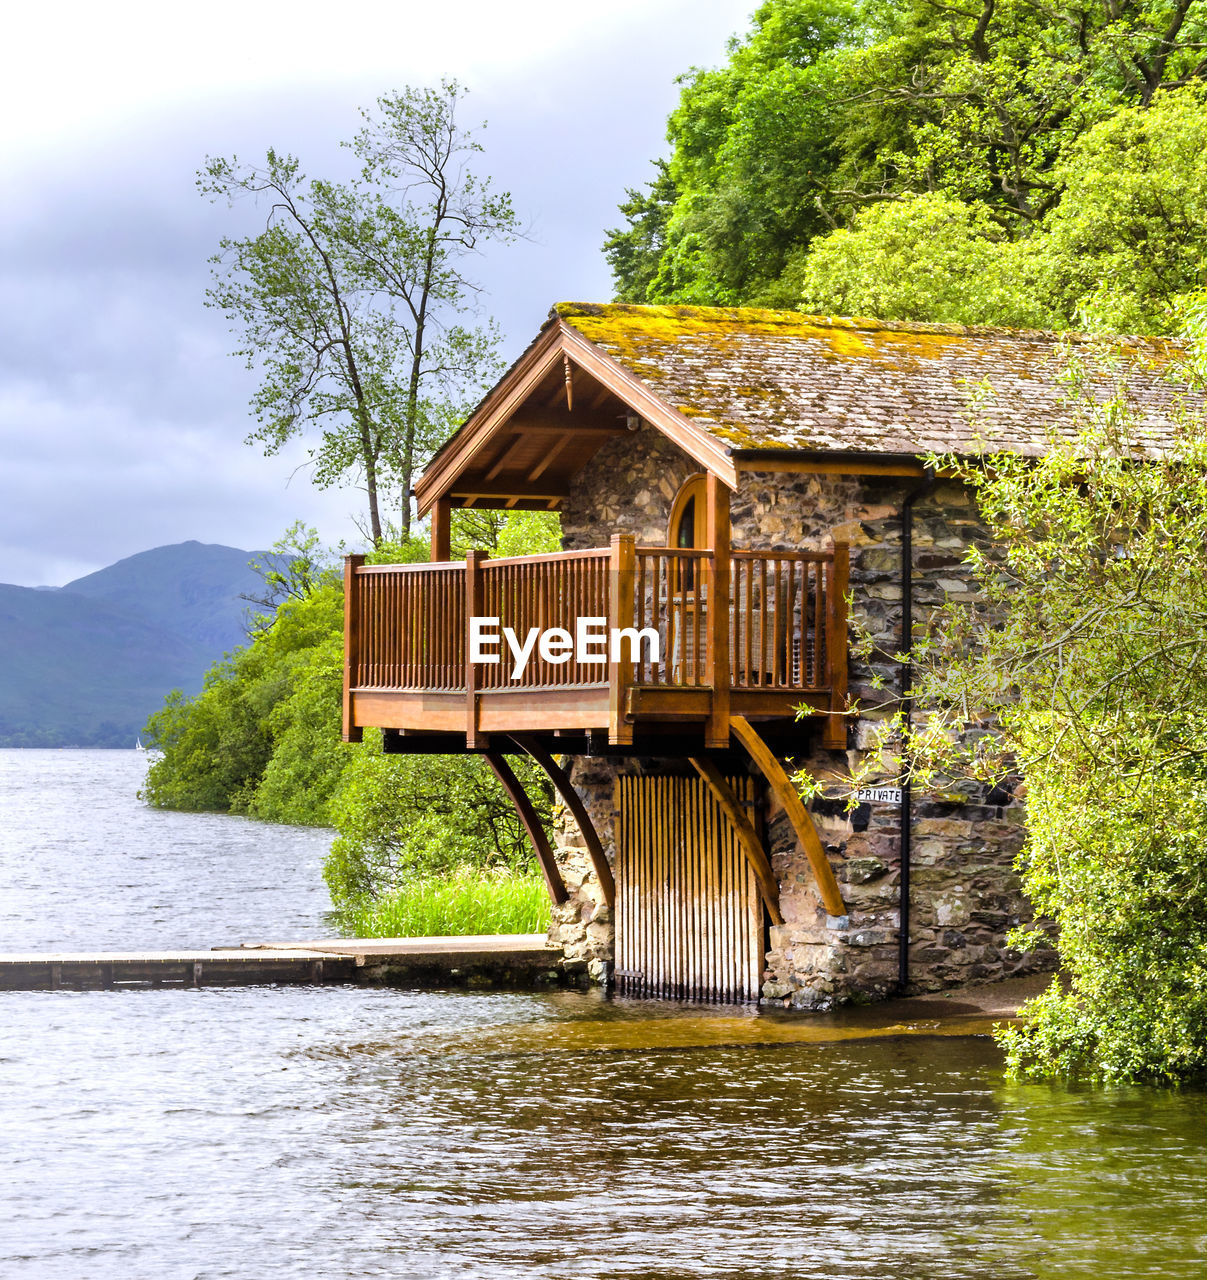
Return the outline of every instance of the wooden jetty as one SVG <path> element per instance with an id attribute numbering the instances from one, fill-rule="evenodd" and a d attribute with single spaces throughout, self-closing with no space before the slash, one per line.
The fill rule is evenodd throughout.
<path id="1" fill-rule="evenodd" d="M 206 950 L 34 953 L 0 954 L 0 990 L 89 990 L 146 987 L 196 987 L 288 984 L 377 983 L 415 988 L 480 987 L 533 987 L 565 981 L 561 950 L 550 946 L 543 934 L 521 935 L 385 939 L 338 939 L 240 945 Z"/>
<path id="2" fill-rule="evenodd" d="M 262 949 L 276 953 L 292 947 L 352 964 L 355 980 L 411 988 L 490 987 L 521 989 L 562 984 L 572 979 L 565 969 L 561 949 L 550 944 L 544 934 L 420 937 L 415 938 L 307 940 L 294 943 L 272 942 L 240 948 L 246 955 Z"/>
<path id="3" fill-rule="evenodd" d="M 0 955 L 0 990 L 112 989 L 122 987 L 192 987 L 300 983 L 315 984 L 353 980 L 355 964 L 352 958 L 294 949 L 268 949 L 252 952 L 230 951 L 150 951 Z"/>

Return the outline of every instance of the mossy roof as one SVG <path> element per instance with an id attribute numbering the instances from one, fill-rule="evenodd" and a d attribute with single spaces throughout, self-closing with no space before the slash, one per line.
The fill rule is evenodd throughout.
<path id="1" fill-rule="evenodd" d="M 1182 389 L 1166 376 L 1180 345 L 1168 339 L 1123 338 L 1104 344 L 1076 334 L 838 318 L 753 309 L 563 303 L 554 308 L 549 322 L 563 321 L 643 381 L 662 401 L 735 450 L 787 449 L 902 454 L 1007 450 L 1037 455 L 1078 428 L 1078 415 L 1065 374 L 1071 353 L 1095 357 L 1087 384 L 1097 398 L 1106 399 L 1121 379 L 1137 409 L 1141 442 L 1156 450 L 1169 439 Z M 1119 360 L 1114 374 L 1100 357 Z"/>

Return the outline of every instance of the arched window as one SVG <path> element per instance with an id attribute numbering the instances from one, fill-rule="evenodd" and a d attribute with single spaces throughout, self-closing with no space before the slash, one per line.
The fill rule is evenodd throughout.
<path id="1" fill-rule="evenodd" d="M 668 546 L 679 548 L 698 548 L 704 546 L 706 525 L 705 516 L 705 476 L 703 472 L 692 476 L 683 484 L 673 503 L 668 530 Z"/>
<path id="2" fill-rule="evenodd" d="M 706 530 L 705 491 L 706 476 L 699 472 L 685 481 L 675 498 L 669 523 L 667 545 L 673 548 L 691 549 L 704 547 Z M 692 590 L 696 583 L 696 566 L 690 561 L 674 566 L 671 572 L 672 590 Z"/>

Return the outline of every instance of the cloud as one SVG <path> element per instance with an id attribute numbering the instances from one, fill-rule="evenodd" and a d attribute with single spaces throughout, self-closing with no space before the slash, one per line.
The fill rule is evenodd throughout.
<path id="1" fill-rule="evenodd" d="M 337 143 L 356 129 L 357 110 L 388 89 L 451 72 L 472 85 L 466 119 L 488 118 L 483 165 L 534 225 L 533 239 L 480 260 L 486 307 L 502 324 L 509 357 L 523 349 L 556 299 L 607 297 L 610 281 L 599 247 L 625 186 L 644 180 L 677 95 L 672 79 L 694 62 L 719 60 L 727 34 L 745 26 L 747 4 L 617 1 L 599 9 L 571 9 L 561 0 L 496 3 L 343 5 L 338 21 L 307 23 L 304 12 L 282 21 L 280 7 L 221 1 L 202 10 L 147 5 L 24 7 L 9 30 L 9 49 L 22 49 L 0 87 L 0 106 L 10 123 L 0 155 L 6 200 L 0 211 L 0 580 L 32 585 L 59 582 L 151 546 L 188 538 L 262 548 L 297 517 L 315 523 L 328 541 L 355 540 L 356 491 L 318 492 L 306 479 L 302 446 L 271 460 L 245 444 L 252 377 L 228 352 L 233 344 L 221 316 L 203 306 L 209 258 L 221 236 L 251 230 L 263 213 L 214 206 L 197 196 L 193 175 L 207 153 L 256 157 L 270 144 L 298 153 L 312 174 L 336 174 L 351 161 Z"/>

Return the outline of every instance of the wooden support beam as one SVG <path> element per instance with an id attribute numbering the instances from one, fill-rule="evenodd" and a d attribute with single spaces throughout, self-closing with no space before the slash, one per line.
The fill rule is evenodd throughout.
<path id="1" fill-rule="evenodd" d="M 778 925 L 784 924 L 779 904 L 778 882 L 762 844 L 745 810 L 719 769 L 711 759 L 692 757 L 690 762 L 708 786 L 735 831 L 741 848 L 757 879 L 763 899 L 772 923 Z"/>
<path id="2" fill-rule="evenodd" d="M 557 764 L 549 753 L 530 737 L 513 735 L 513 739 L 547 774 L 566 807 L 571 813 L 581 833 L 607 906 L 611 909 L 615 904 L 615 884 L 612 871 L 595 827 L 580 796 L 572 784 L 569 775 Z"/>
<path id="3" fill-rule="evenodd" d="M 711 712 L 705 731 L 705 747 L 711 749 L 725 749 L 729 746 L 730 682 L 730 618 L 731 602 L 730 510 L 729 489 L 710 471 L 705 478 L 705 545 L 713 554 L 705 567 L 710 598 L 708 603 L 706 654 L 708 680 L 712 689 Z"/>
<path id="4" fill-rule="evenodd" d="M 342 739 L 348 742 L 361 742 L 364 733 L 354 720 L 352 691 L 360 658 L 361 630 L 359 580 L 357 572 L 365 562 L 364 554 L 345 555 L 344 576 L 344 661 L 342 707 Z"/>
<path id="5" fill-rule="evenodd" d="M 457 481 L 450 491 L 450 496 L 460 499 L 463 503 L 476 501 L 485 498 L 500 498 L 505 499 L 515 497 L 531 500 L 547 501 L 551 499 L 560 500 L 568 496 L 568 486 L 544 486 L 540 492 L 528 492 L 512 483 L 505 484 L 480 482 L 470 480 Z"/>
<path id="6" fill-rule="evenodd" d="M 478 667 L 471 660 L 471 635 L 472 619 L 481 615 L 482 583 L 478 563 L 488 557 L 479 549 L 469 549 L 466 554 L 465 583 L 465 623 L 466 629 L 464 645 L 465 665 L 465 682 L 466 748 L 472 750 L 486 745 L 479 730 L 479 715 L 477 686 L 478 680 Z"/>
<path id="7" fill-rule="evenodd" d="M 484 478 L 486 482 L 494 481 L 505 468 L 511 455 L 519 441 L 518 435 L 509 433 L 504 436 L 504 440 L 500 451 L 497 457 L 485 474 Z"/>
<path id="8" fill-rule="evenodd" d="M 540 865 L 552 901 L 555 906 L 564 905 L 569 896 L 543 827 L 530 800 L 503 756 L 496 751 L 487 751 L 484 758 L 508 795 L 527 833 Z"/>
<path id="9" fill-rule="evenodd" d="M 562 436 L 551 441 L 544 455 L 530 470 L 526 478 L 527 483 L 534 483 L 574 439 L 572 433 L 566 432 Z"/>
<path id="10" fill-rule="evenodd" d="M 830 706 L 823 735 L 823 747 L 834 750 L 845 750 L 847 743 L 848 631 L 849 544 L 843 540 L 834 543 L 833 558 L 828 570 L 828 606 L 827 628 L 828 680 L 830 691 Z"/>
<path id="11" fill-rule="evenodd" d="M 431 525 L 431 562 L 446 562 L 451 560 L 451 531 L 450 526 L 451 502 L 447 496 L 436 500 L 432 510 Z"/>
<path id="12" fill-rule="evenodd" d="M 633 627 L 635 607 L 634 595 L 636 560 L 634 535 L 613 534 L 611 540 L 609 573 L 611 594 L 609 622 L 614 634 L 623 629 Z M 622 660 L 610 664 L 609 671 L 610 688 L 609 745 L 628 745 L 633 742 L 634 732 L 632 721 L 626 717 L 628 688 L 633 682 L 635 665 L 632 661 Z"/>
<path id="13" fill-rule="evenodd" d="M 839 887 L 811 818 L 799 794 L 780 763 L 750 723 L 742 717 L 736 716 L 730 718 L 732 730 L 763 774 L 783 808 L 799 839 L 812 868 L 822 903 L 831 916 L 841 916 L 847 914 Z"/>
<path id="14" fill-rule="evenodd" d="M 502 510 L 507 509 L 554 511 L 561 507 L 564 498 L 542 495 L 532 496 L 512 493 L 508 495 L 486 495 L 481 497 L 471 494 L 458 498 L 455 505 L 457 509 Z"/>
<path id="15" fill-rule="evenodd" d="M 671 687 L 628 687 L 624 705 L 624 718 L 629 721 L 697 722 L 708 719 L 711 702 L 711 690 L 705 687 L 675 686 Z"/>
<path id="16" fill-rule="evenodd" d="M 532 437 L 561 435 L 568 431 L 575 432 L 579 437 L 606 439 L 630 434 L 627 427 L 606 415 L 576 413 L 572 415 L 561 412 L 547 415 L 527 417 L 513 417 L 507 421 L 506 431 L 513 434 Z"/>
<path id="17" fill-rule="evenodd" d="M 735 457 L 734 464 L 739 472 L 787 473 L 792 474 L 826 474 L 901 477 L 921 477 L 926 474 L 924 464 L 920 461 L 905 460 L 893 461 L 873 458 L 827 459 L 823 457 L 800 457 L 776 458 L 768 451 L 757 456 L 747 455 Z"/>

